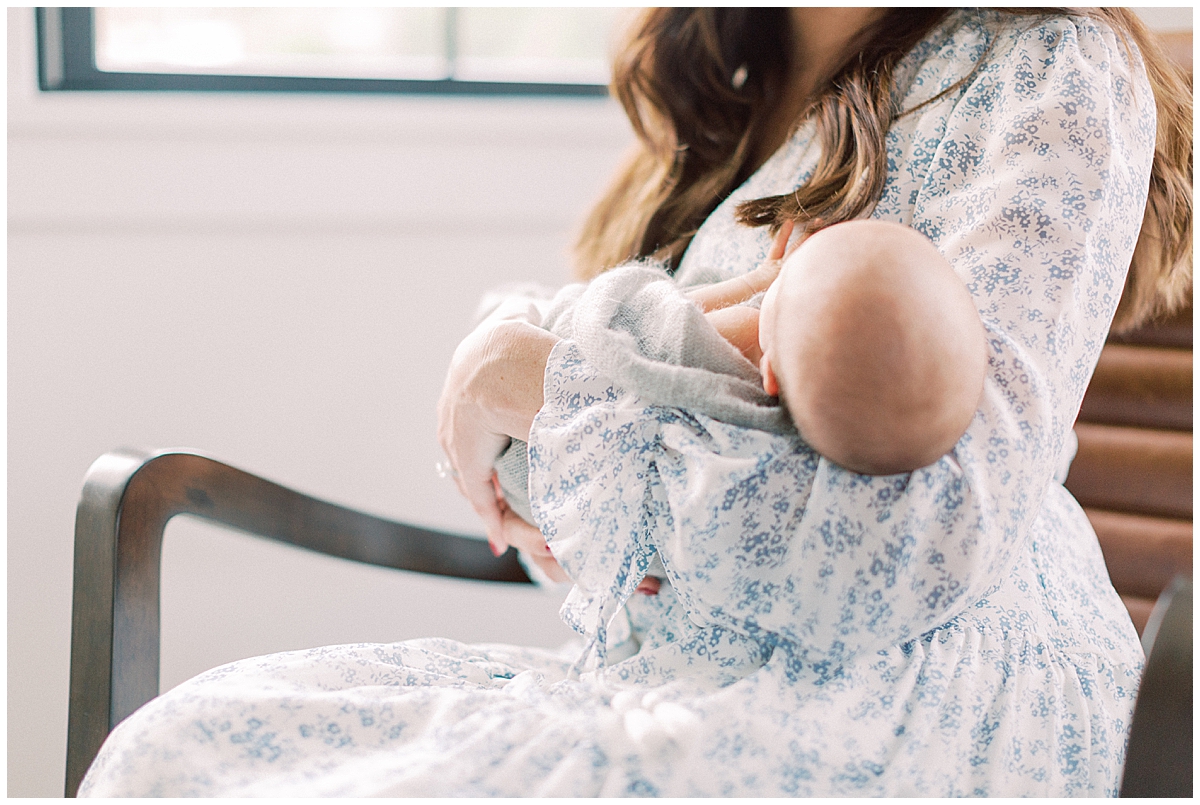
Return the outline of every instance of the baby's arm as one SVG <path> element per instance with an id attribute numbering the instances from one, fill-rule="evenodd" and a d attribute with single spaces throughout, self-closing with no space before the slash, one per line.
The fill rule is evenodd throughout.
<path id="1" fill-rule="evenodd" d="M 747 274 L 700 288 L 687 294 L 688 298 L 700 307 L 707 319 L 722 336 L 757 366 L 762 356 L 758 336 L 759 310 L 741 304 L 768 288 L 778 275 L 783 258 L 789 254 L 787 244 L 795 225 L 791 222 L 787 222 L 779 230 L 763 264 Z"/>
<path id="2" fill-rule="evenodd" d="M 706 319 L 726 340 L 741 352 L 752 363 L 756 366 L 760 364 L 762 353 L 759 342 L 759 309 L 743 305 L 734 306 L 713 310 L 705 314 Z"/>
<path id="3" fill-rule="evenodd" d="M 787 222 L 781 227 L 774 240 L 765 261 L 755 269 L 747 274 L 702 287 L 688 293 L 687 297 L 696 304 L 707 314 L 739 304 L 766 290 L 778 275 L 782 259 L 788 254 L 787 244 L 795 225 L 791 222 Z"/>
<path id="4" fill-rule="evenodd" d="M 687 298 L 693 302 L 707 315 L 741 304 L 769 287 L 779 269 L 779 262 L 769 260 L 747 274 L 702 287 L 687 293 Z"/>

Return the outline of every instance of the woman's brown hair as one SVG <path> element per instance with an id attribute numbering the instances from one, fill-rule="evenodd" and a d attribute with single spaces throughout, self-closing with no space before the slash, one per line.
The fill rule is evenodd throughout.
<path id="1" fill-rule="evenodd" d="M 637 147 L 586 221 L 577 246 L 577 273 L 587 279 L 629 258 L 654 256 L 675 268 L 699 226 L 721 200 L 748 176 L 764 117 L 782 95 L 791 49 L 788 10 L 772 8 L 662 8 L 643 11 L 615 60 L 612 92 L 626 110 L 638 139 Z M 813 118 L 822 153 L 811 179 L 791 193 L 742 203 L 736 212 L 741 223 L 774 228 L 793 219 L 810 230 L 862 216 L 877 204 L 886 179 L 885 136 L 893 121 L 910 111 L 894 108 L 892 76 L 897 63 L 951 12 L 948 8 L 891 10 L 866 31 L 856 51 L 813 96 L 802 118 Z M 1121 8 L 1003 10 L 1014 15 L 1068 14 L 1096 18 L 1110 25 L 1126 45 L 1136 45 L 1143 57 L 1157 106 L 1158 128 L 1149 195 L 1142 230 L 1113 328 L 1126 330 L 1157 316 L 1178 310 L 1191 300 L 1192 106 L 1190 80 L 1169 60 L 1132 11 Z"/>

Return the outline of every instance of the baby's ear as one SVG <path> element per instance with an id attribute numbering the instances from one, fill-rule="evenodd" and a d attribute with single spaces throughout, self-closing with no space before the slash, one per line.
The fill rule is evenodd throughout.
<path id="1" fill-rule="evenodd" d="M 777 380 L 772 369 L 767 355 L 764 353 L 761 358 L 760 363 L 760 370 L 762 375 L 764 391 L 771 396 L 779 396 L 779 388 Z"/>

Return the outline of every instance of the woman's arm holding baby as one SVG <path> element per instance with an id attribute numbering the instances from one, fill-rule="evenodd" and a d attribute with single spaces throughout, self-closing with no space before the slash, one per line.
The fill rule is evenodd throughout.
<path id="1" fill-rule="evenodd" d="M 948 99 L 942 136 L 906 224 L 930 238 L 969 292 L 986 332 L 986 388 L 966 435 L 949 454 L 919 471 L 874 479 L 843 470 L 789 439 L 700 423 L 621 394 L 573 344 L 547 370 L 547 401 L 531 439 L 531 492 L 541 496 L 544 528 L 566 566 L 602 555 L 615 536 L 629 535 L 618 551 L 643 553 L 648 540 L 659 551 L 690 616 L 757 635 L 774 634 L 797 647 L 804 670 L 836 667 L 849 657 L 912 639 L 964 612 L 1003 579 L 1040 514 L 1089 373 L 1103 342 L 1141 222 L 1127 211 L 1144 207 L 1153 148 L 1154 105 L 1132 99 L 1150 97 L 1145 77 L 1130 69 L 1115 35 L 1094 24 L 1055 19 L 1042 28 L 1008 32 L 959 99 Z M 553 463 L 573 483 L 549 483 L 545 471 Z M 1027 78 L 1029 64 L 1046 66 L 1035 80 Z M 1073 187 L 1069 205 L 1055 188 Z M 1088 131 L 1086 151 L 1076 134 Z"/>

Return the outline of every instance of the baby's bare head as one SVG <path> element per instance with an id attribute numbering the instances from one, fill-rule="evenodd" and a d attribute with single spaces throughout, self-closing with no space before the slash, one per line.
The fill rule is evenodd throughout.
<path id="1" fill-rule="evenodd" d="M 805 439 L 822 455 L 849 469 L 870 474 L 904 473 L 930 464 L 949 451 L 967 429 L 980 400 L 986 366 L 986 348 L 982 326 L 971 296 L 933 244 L 912 228 L 880 221 L 865 220 L 841 223 L 814 234 L 788 258 L 764 302 L 759 326 L 769 390 L 777 390 Z"/>

